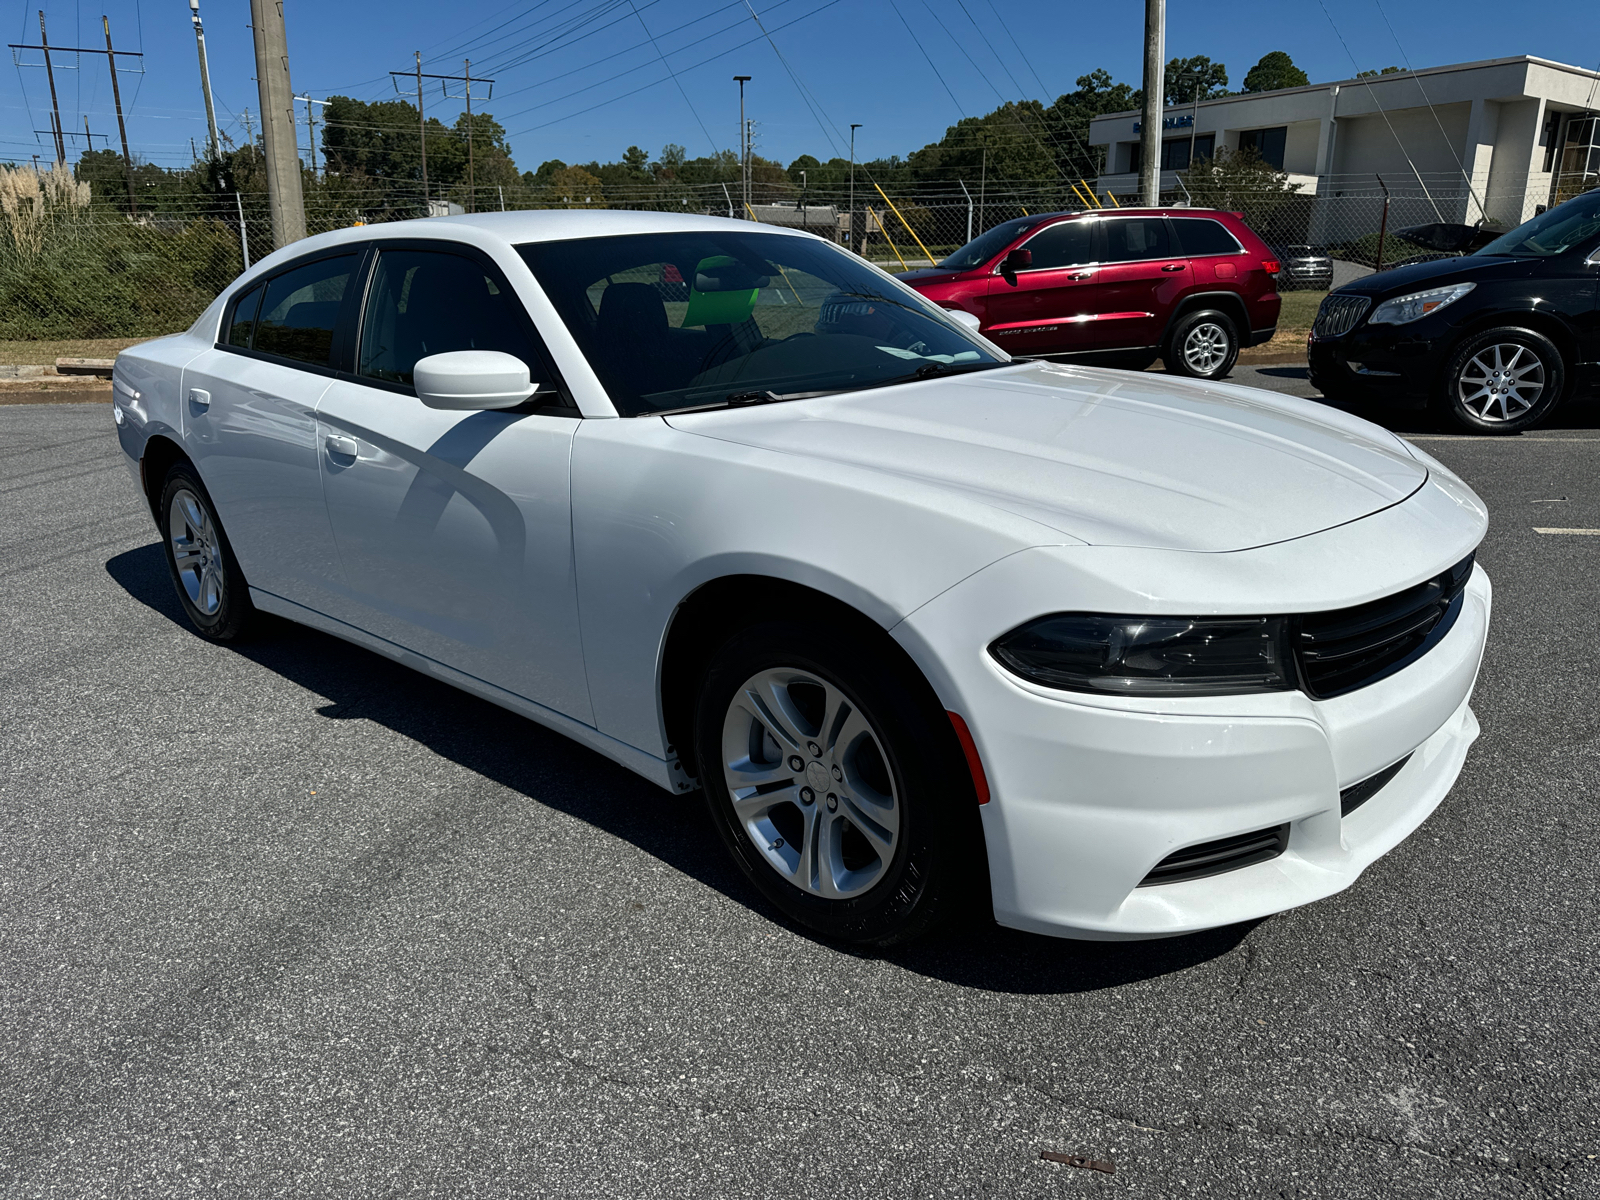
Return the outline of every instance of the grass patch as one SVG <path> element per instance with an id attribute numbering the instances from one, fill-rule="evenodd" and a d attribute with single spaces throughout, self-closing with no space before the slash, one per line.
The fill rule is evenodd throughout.
<path id="1" fill-rule="evenodd" d="M 73 340 L 0 340 L 0 365 L 38 365 L 53 366 L 58 357 L 100 358 L 113 358 L 123 350 L 149 339 L 145 338 L 108 338 Z"/>
<path id="2" fill-rule="evenodd" d="M 1328 295 L 1327 291 L 1296 291 L 1281 292 L 1281 306 L 1278 327 L 1279 335 L 1294 333 L 1303 341 L 1311 328 L 1318 308 L 1324 298 Z"/>

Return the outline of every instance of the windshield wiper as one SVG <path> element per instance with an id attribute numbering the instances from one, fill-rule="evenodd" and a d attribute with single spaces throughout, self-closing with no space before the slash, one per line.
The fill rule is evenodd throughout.
<path id="1" fill-rule="evenodd" d="M 730 394 L 722 400 L 668 409 L 656 410 L 640 415 L 663 416 L 731 408 L 749 407 L 762 404 L 827 396 L 855 389 L 851 388 L 841 388 L 780 394 L 770 391 L 753 391 Z"/>

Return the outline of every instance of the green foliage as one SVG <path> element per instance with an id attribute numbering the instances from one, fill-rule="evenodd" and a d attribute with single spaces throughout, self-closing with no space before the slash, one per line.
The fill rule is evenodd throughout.
<path id="1" fill-rule="evenodd" d="M 1310 80 L 1305 72 L 1294 65 L 1289 55 L 1282 51 L 1272 51 L 1263 56 L 1246 74 L 1243 85 L 1244 93 L 1254 93 L 1309 85 Z"/>
<path id="2" fill-rule="evenodd" d="M 1299 239 L 1285 224 L 1286 208 L 1298 191 L 1298 185 L 1291 183 L 1286 173 L 1263 161 L 1254 147 L 1231 152 L 1223 148 L 1211 159 L 1198 159 L 1188 171 L 1178 172 L 1193 206 L 1242 212 L 1246 223 L 1270 243 Z"/>
<path id="3" fill-rule="evenodd" d="M 1357 73 L 1356 78 L 1360 79 L 1377 77 L 1381 75 L 1388 75 L 1402 72 L 1402 68 L 1395 66 L 1388 66 L 1378 70 L 1364 70 Z"/>
<path id="4" fill-rule="evenodd" d="M 1164 100 L 1167 105 L 1193 104 L 1197 98 L 1201 100 L 1226 96 L 1229 81 L 1225 64 L 1212 62 L 1205 54 L 1187 58 L 1172 58 L 1164 69 Z"/>

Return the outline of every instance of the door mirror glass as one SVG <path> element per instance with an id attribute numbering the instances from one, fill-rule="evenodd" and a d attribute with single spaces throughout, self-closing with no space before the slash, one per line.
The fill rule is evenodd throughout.
<path id="1" fill-rule="evenodd" d="M 514 408 L 529 399 L 536 390 L 527 364 L 511 354 L 490 350 L 465 350 L 434 354 L 415 360 L 412 372 L 414 385 L 419 399 L 429 407 L 447 410 L 481 410 Z"/>
<path id="2" fill-rule="evenodd" d="M 1023 247 L 1009 252 L 1001 264 L 1002 273 L 1010 274 L 1020 270 L 1030 269 L 1033 264 L 1033 252 Z"/>

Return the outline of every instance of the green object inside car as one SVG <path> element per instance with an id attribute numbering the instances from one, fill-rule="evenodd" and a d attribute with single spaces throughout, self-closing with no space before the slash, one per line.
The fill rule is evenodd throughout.
<path id="1" fill-rule="evenodd" d="M 735 324 L 751 317 L 760 288 L 769 284 L 768 276 L 756 274 L 750 267 L 729 256 L 714 256 L 702 260 L 697 264 L 691 284 L 689 303 L 683 322 L 684 327 Z"/>

